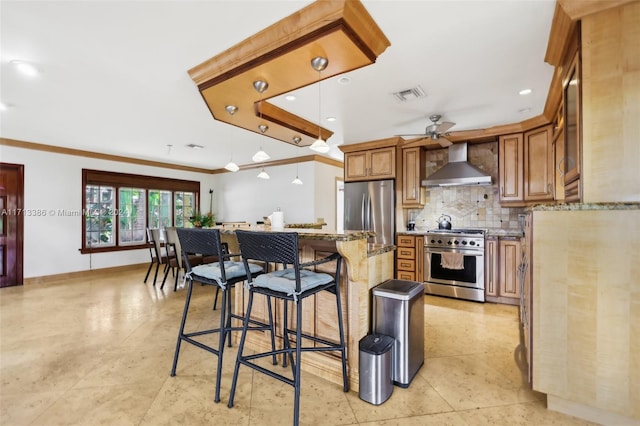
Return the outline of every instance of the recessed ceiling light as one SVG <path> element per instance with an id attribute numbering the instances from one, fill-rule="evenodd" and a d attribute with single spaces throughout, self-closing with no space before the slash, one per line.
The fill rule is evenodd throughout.
<path id="1" fill-rule="evenodd" d="M 327 117 L 326 120 L 329 122 L 334 122 L 338 119 L 336 117 L 330 116 L 331 117 Z"/>
<path id="2" fill-rule="evenodd" d="M 0 102 L 0 111 L 6 111 L 8 109 L 8 105 L 7 105 L 4 103 Z"/>
<path id="3" fill-rule="evenodd" d="M 349 77 L 344 76 L 340 78 L 339 77 L 338 82 L 339 84 L 346 85 L 350 84 L 351 80 Z"/>
<path id="4" fill-rule="evenodd" d="M 39 74 L 39 70 L 32 64 L 28 62 L 20 60 L 11 60 L 10 63 L 12 65 L 21 73 L 31 77 L 35 76 Z"/>
<path id="5" fill-rule="evenodd" d="M 187 144 L 186 147 L 193 149 L 203 149 L 204 147 L 204 146 L 191 143 L 193 144 Z"/>
<path id="6" fill-rule="evenodd" d="M 531 89 L 524 89 L 519 92 L 520 95 L 527 95 L 533 92 L 532 91 Z"/>
<path id="7" fill-rule="evenodd" d="M 296 96 L 292 95 L 286 95 L 285 98 L 287 101 L 292 101 L 296 100 Z"/>

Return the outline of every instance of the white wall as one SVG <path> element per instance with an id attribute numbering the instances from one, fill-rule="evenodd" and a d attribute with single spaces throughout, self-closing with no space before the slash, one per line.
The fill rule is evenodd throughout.
<path id="1" fill-rule="evenodd" d="M 58 210 L 69 210 L 80 211 L 83 197 L 82 168 L 199 181 L 201 185 L 201 211 L 206 212 L 209 207 L 209 188 L 214 190 L 213 210 L 218 221 L 246 221 L 254 223 L 279 208 L 284 212 L 286 223 L 315 222 L 317 217 L 324 217 L 328 225 L 325 229 L 335 229 L 335 177 L 343 175 L 342 168 L 315 162 L 308 162 L 265 168 L 272 178 L 268 180 L 257 179 L 258 169 L 213 175 L 59 154 L 0 145 L 0 161 L 25 165 L 25 190 L 24 209 L 47 211 L 47 216 L 24 216 L 24 278 L 28 278 L 148 262 L 149 254 L 147 249 L 88 254 L 79 253 L 82 242 L 82 216 L 65 216 L 57 214 Z M 296 168 L 303 185 L 290 184 L 296 175 Z"/>
<path id="2" fill-rule="evenodd" d="M 335 229 L 335 177 L 343 175 L 343 168 L 312 161 L 296 164 L 291 164 L 264 168 L 270 176 L 269 181 L 257 178 L 260 168 L 216 175 L 217 183 L 217 191 L 214 195 L 214 210 L 217 221 L 246 221 L 254 224 L 278 209 L 284 212 L 284 223 L 304 223 L 315 222 L 317 217 L 324 217 L 328 226 L 324 229 Z M 291 182 L 297 175 L 303 181 L 303 185 L 295 185 Z"/>
<path id="3" fill-rule="evenodd" d="M 208 209 L 208 189 L 215 188 L 214 175 L 186 172 L 168 169 L 80 157 L 12 147 L 2 146 L 0 160 L 9 163 L 24 164 L 25 189 L 24 208 L 31 210 L 35 209 L 47 211 L 47 216 L 24 216 L 24 278 L 28 278 L 101 268 L 149 262 L 149 250 L 133 250 L 103 253 L 81 254 L 83 216 L 66 216 L 58 214 L 58 210 L 66 210 L 81 211 L 83 192 L 82 183 L 82 168 L 200 181 L 201 185 L 201 209 Z"/>

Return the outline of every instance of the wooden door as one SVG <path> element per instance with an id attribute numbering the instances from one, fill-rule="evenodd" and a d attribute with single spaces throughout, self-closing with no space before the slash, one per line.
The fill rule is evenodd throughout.
<path id="1" fill-rule="evenodd" d="M 23 285 L 23 231 L 24 165 L 0 163 L 0 287 Z"/>
<path id="2" fill-rule="evenodd" d="M 499 137 L 499 169 L 500 191 L 500 202 L 512 202 L 523 201 L 523 133 L 501 136 Z"/>
<path id="3" fill-rule="evenodd" d="M 553 200 L 553 189 L 554 171 L 552 149 L 552 130 L 551 125 L 526 132 L 524 136 L 524 200 L 533 201 Z"/>

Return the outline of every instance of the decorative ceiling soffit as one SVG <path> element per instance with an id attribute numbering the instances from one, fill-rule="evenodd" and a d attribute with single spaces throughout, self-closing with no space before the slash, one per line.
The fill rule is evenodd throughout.
<path id="1" fill-rule="evenodd" d="M 320 55 L 330 61 L 320 78 L 324 79 L 372 64 L 390 43 L 359 0 L 318 0 L 188 71 L 215 119 L 260 134 L 259 125 L 268 124 L 268 130 L 263 135 L 297 146 L 310 146 L 319 136 L 326 140 L 334 133 L 329 130 L 319 127 L 319 123 L 314 123 L 267 102 L 268 99 L 318 82 L 318 73 L 310 65 L 310 60 Z M 268 89 L 261 93 L 253 87 L 256 81 L 268 82 Z"/>

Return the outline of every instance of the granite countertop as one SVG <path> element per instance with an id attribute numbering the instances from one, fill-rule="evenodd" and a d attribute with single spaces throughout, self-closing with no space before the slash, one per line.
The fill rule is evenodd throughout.
<path id="1" fill-rule="evenodd" d="M 302 228 L 280 228 L 278 229 L 263 225 L 259 225 L 246 228 L 242 230 L 255 231 L 278 232 L 294 232 L 298 234 L 300 238 L 307 239 L 333 241 L 351 241 L 355 240 L 366 239 L 371 236 L 375 235 L 375 233 L 371 231 L 344 231 L 340 232 L 333 230 L 329 230 Z M 219 229 L 221 234 L 233 234 L 236 229 L 229 228 L 215 227 Z"/>
<path id="2" fill-rule="evenodd" d="M 592 210 L 636 210 L 640 209 L 640 202 L 614 202 L 610 203 L 572 203 L 550 204 L 539 204 L 531 206 L 526 210 L 533 211 L 569 211 Z"/>

